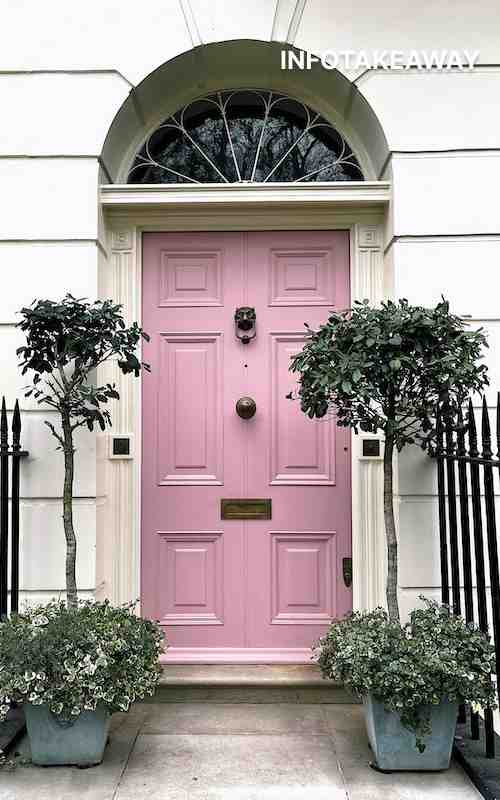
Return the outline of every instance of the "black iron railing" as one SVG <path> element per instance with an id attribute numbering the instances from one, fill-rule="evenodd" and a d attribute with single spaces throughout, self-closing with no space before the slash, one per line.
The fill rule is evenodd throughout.
<path id="1" fill-rule="evenodd" d="M 20 461 L 28 452 L 21 450 L 21 417 L 18 400 L 15 405 L 11 427 L 12 439 L 9 443 L 9 427 L 5 399 L 3 397 L 0 415 L 0 617 L 4 616 L 11 612 L 17 611 L 19 607 L 19 569 L 20 497 Z M 9 553 L 10 555 L 10 587 L 9 585 Z M 8 604 L 9 593 L 10 588 L 10 609 Z"/>
<path id="2" fill-rule="evenodd" d="M 438 411 L 436 456 L 437 464 L 441 581 L 442 602 L 450 605 L 455 614 L 463 614 L 467 622 L 476 622 L 482 631 L 492 634 L 496 652 L 496 663 L 500 666 L 500 583 L 496 517 L 494 476 L 500 473 L 500 392 L 497 397 L 496 420 L 496 456 L 493 452 L 490 419 L 486 398 L 482 400 L 481 419 L 481 441 L 479 445 L 473 405 L 470 399 L 465 417 L 461 410 L 453 411 L 445 405 Z M 487 758 L 493 758 L 495 754 L 495 736 L 492 710 L 486 709 L 484 713 L 485 748 Z M 459 721 L 464 722 L 469 715 L 471 739 L 479 740 L 481 727 L 478 713 L 461 708 Z M 491 604 L 487 603 L 489 589 Z"/>

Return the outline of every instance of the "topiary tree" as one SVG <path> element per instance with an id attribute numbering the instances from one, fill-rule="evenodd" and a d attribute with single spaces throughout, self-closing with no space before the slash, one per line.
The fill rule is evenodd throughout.
<path id="1" fill-rule="evenodd" d="M 384 511 L 388 564 L 386 593 L 389 617 L 399 621 L 397 590 L 397 545 L 393 505 L 393 452 L 416 442 L 427 450 L 433 439 L 436 407 L 446 399 L 452 407 L 460 405 L 471 391 L 478 391 L 488 382 L 485 365 L 479 363 L 486 340 L 481 330 L 467 330 L 463 319 L 450 313 L 449 303 L 444 300 L 431 309 L 410 305 L 405 298 L 396 302 L 388 301 L 375 308 L 366 301 L 355 303 L 353 309 L 331 315 L 326 323 L 316 331 L 312 331 L 302 351 L 293 358 L 290 369 L 298 374 L 301 409 L 311 418 L 325 416 L 330 409 L 335 411 L 338 425 L 352 428 L 356 432 L 382 432 L 385 438 L 384 461 Z"/>
<path id="2" fill-rule="evenodd" d="M 57 427 L 49 420 L 45 422 L 64 454 L 63 520 L 66 543 L 66 590 L 68 607 L 77 606 L 76 559 L 77 546 L 73 520 L 74 434 L 78 428 L 86 427 L 92 432 L 96 424 L 103 432 L 112 422 L 107 405 L 111 399 L 120 399 L 114 384 L 95 385 L 95 369 L 110 359 L 116 359 L 121 372 L 139 376 L 141 367 L 150 368 L 140 361 L 135 353 L 141 338 L 149 338 L 135 322 L 126 328 L 122 313 L 122 307 L 111 300 L 100 300 L 90 303 L 67 294 L 61 301 L 37 300 L 29 307 L 21 309 L 20 329 L 26 334 L 27 344 L 17 350 L 23 375 L 29 371 L 33 373 L 31 386 L 27 388 L 26 397 L 33 395 L 37 402 L 58 412 L 61 424 Z"/>

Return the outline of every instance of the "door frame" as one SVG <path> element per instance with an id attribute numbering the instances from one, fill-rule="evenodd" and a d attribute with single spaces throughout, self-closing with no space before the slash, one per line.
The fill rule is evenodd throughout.
<path id="1" fill-rule="evenodd" d="M 137 185 L 102 185 L 100 192 L 100 236 L 98 292 L 101 298 L 110 297 L 122 304 L 127 321 L 141 320 L 142 260 L 142 233 L 150 231 L 177 231 L 350 230 L 350 281 L 351 301 L 366 299 L 375 304 L 393 295 L 391 261 L 384 258 L 384 233 L 390 196 L 390 183 L 383 181 L 357 183 L 247 184 L 198 186 L 186 185 L 145 186 Z M 112 434 L 98 434 L 97 471 L 96 594 L 117 603 L 136 601 L 140 596 L 141 485 L 141 380 L 122 375 L 116 362 L 100 367 L 101 379 L 116 383 L 121 398 L 112 410 L 114 424 Z M 383 442 L 378 456 L 363 455 L 363 440 L 382 437 L 365 434 L 352 437 L 351 458 L 353 596 L 353 609 L 366 609 L 385 604 L 385 539 L 382 502 L 383 472 L 382 468 Z M 131 446 L 128 456 L 118 457 L 112 455 L 111 436 L 130 436 Z"/>

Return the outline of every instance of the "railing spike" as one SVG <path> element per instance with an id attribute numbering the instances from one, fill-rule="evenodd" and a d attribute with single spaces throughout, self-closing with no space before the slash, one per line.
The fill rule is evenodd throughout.
<path id="1" fill-rule="evenodd" d="M 441 408 L 438 401 L 436 408 L 436 455 L 442 455 L 444 450 L 443 435 L 443 424 Z"/>
<path id="2" fill-rule="evenodd" d="M 487 459 L 491 459 L 492 455 L 493 455 L 491 447 L 491 432 L 489 416 L 486 398 L 487 397 L 483 396 L 482 409 L 482 421 L 481 428 L 482 442 L 483 458 Z"/>
<path id="3" fill-rule="evenodd" d="M 445 443 L 447 455 L 452 455 L 455 451 L 456 447 L 455 438 L 455 432 L 456 428 L 455 421 L 455 412 L 448 396 L 444 410 L 443 417 L 444 421 Z"/>
<path id="4" fill-rule="evenodd" d="M 19 401 L 16 400 L 13 416 L 12 424 L 13 442 L 13 449 L 20 449 L 21 422 L 21 417 L 19 405 Z"/>
<path id="5" fill-rule="evenodd" d="M 471 457 L 478 457 L 477 438 L 477 431 L 475 419 L 474 409 L 472 399 L 469 399 L 468 412 L 467 422 L 468 424 L 469 446 L 469 453 Z"/>
<path id="6" fill-rule="evenodd" d="M 466 454 L 465 433 L 466 427 L 464 421 L 462 409 L 459 404 L 457 411 L 457 455 L 463 458 Z"/>
<path id="7" fill-rule="evenodd" d="M 8 432 L 8 427 L 6 406 L 5 397 L 3 397 L 0 418 L 0 442 L 2 446 L 7 446 Z"/>

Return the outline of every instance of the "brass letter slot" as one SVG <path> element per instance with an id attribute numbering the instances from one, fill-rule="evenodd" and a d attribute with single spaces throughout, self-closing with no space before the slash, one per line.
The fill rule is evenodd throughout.
<path id="1" fill-rule="evenodd" d="M 221 499 L 221 519 L 230 520 L 270 520 L 272 517 L 272 510 L 271 499 Z"/>

